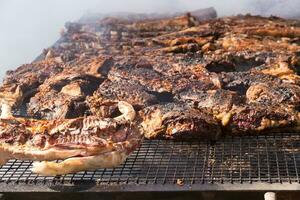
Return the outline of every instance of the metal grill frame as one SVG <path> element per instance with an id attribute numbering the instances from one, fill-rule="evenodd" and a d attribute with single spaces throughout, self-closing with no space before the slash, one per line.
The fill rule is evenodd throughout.
<path id="1" fill-rule="evenodd" d="M 130 192 L 139 191 L 276 191 L 280 190 L 291 191 L 295 191 L 300 190 L 300 134 L 290 133 L 275 133 L 268 136 L 259 136 L 227 137 L 215 142 L 207 141 L 195 141 L 189 142 L 154 140 L 145 140 L 141 147 L 130 156 L 123 165 L 113 169 L 100 169 L 93 172 L 83 172 L 61 176 L 51 177 L 45 177 L 34 174 L 30 171 L 31 162 L 25 161 L 11 160 L 0 169 L 0 192 L 48 192 L 52 191 L 77 192 L 117 192 L 126 191 Z"/>

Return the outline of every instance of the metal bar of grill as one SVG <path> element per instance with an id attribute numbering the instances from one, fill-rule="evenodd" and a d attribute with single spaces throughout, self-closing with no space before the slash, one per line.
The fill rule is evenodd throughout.
<path id="1" fill-rule="evenodd" d="M 265 136 L 228 137 L 214 143 L 207 141 L 179 142 L 173 141 L 151 140 L 145 140 L 141 147 L 130 156 L 123 165 L 113 169 L 101 169 L 94 171 L 83 172 L 61 176 L 51 177 L 38 176 L 30 171 L 31 166 L 31 162 L 27 161 L 11 160 L 6 164 L 0 168 L 0 192 L 11 191 L 87 191 L 139 191 L 208 190 L 300 190 L 299 176 L 300 148 L 300 135 L 291 133 L 277 134 Z"/>

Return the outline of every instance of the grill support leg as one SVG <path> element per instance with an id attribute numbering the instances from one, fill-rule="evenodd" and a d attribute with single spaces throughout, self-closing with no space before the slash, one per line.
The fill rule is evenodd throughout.
<path id="1" fill-rule="evenodd" d="M 267 200 L 276 200 L 276 193 L 274 192 L 266 192 L 264 195 L 264 199 Z"/>

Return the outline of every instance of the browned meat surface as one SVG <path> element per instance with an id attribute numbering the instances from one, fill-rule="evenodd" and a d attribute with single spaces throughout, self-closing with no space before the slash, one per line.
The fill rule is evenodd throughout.
<path id="1" fill-rule="evenodd" d="M 71 173 L 86 170 L 93 170 L 99 168 L 114 167 L 121 164 L 132 151 L 136 149 L 142 140 L 142 136 L 137 126 L 133 121 L 136 115 L 132 106 L 125 102 L 119 102 L 118 105 L 121 115 L 114 118 L 102 118 L 95 116 L 82 117 L 71 119 L 39 120 L 22 118 L 8 117 L 0 119 L 0 166 L 10 159 L 15 159 L 41 161 L 33 163 L 32 171 L 45 175 L 57 175 Z M 58 163 L 53 160 L 61 159 L 62 161 Z"/>
<path id="2" fill-rule="evenodd" d="M 259 83 L 261 84 L 256 84 L 248 88 L 246 95 L 247 101 L 250 103 L 256 102 L 262 104 L 268 105 L 277 104 L 283 105 L 289 107 L 294 107 L 299 108 L 300 98 L 300 88 L 298 85 L 294 85 L 289 83 L 273 84 L 275 83 Z"/>
<path id="3" fill-rule="evenodd" d="M 95 77 L 90 75 L 73 73 L 73 74 L 62 73 L 57 75 L 46 80 L 38 89 L 38 93 L 30 99 L 28 106 L 28 113 L 32 116 L 39 118 L 50 119 L 56 119 L 73 118 L 83 116 L 88 109 L 85 100 L 86 96 L 91 95 L 97 88 L 101 82 L 101 79 Z"/>
<path id="4" fill-rule="evenodd" d="M 172 82 L 164 77 L 163 75 L 157 72 L 152 69 L 151 65 L 142 63 L 138 63 L 134 64 L 130 63 L 125 63 L 125 64 L 121 66 L 113 67 L 110 71 L 108 75 L 108 78 L 113 81 L 121 80 L 122 79 L 135 81 L 144 86 L 150 90 L 160 92 L 171 92 L 172 90 Z"/>
<path id="5" fill-rule="evenodd" d="M 282 80 L 278 78 L 273 76 L 260 73 L 242 72 L 232 72 L 228 73 L 221 73 L 220 76 L 221 84 L 223 89 L 233 91 L 238 93 L 241 95 L 245 95 L 249 87 L 258 84 L 263 83 L 282 84 Z"/>
<path id="6" fill-rule="evenodd" d="M 133 105 L 136 110 L 139 110 L 150 105 L 160 103 L 154 92 L 149 91 L 145 86 L 143 86 L 136 82 L 129 80 L 125 80 L 122 79 L 114 81 L 107 80 L 103 82 L 94 94 L 90 97 L 89 97 L 87 101 L 90 107 L 92 114 L 100 116 L 112 116 L 116 114 L 118 101 L 125 101 Z"/>
<path id="7" fill-rule="evenodd" d="M 230 121 L 224 124 L 226 128 L 229 133 L 235 135 L 252 134 L 272 132 L 288 131 L 298 131 L 299 114 L 292 109 L 282 107 L 278 105 L 269 105 L 269 106 L 257 104 L 247 104 L 249 105 L 238 106 L 233 108 L 230 112 Z"/>
<path id="8" fill-rule="evenodd" d="M 235 92 L 230 91 L 221 89 L 204 91 L 191 89 L 188 89 L 181 92 L 177 95 L 177 98 L 180 102 L 185 103 L 189 103 L 195 107 L 198 108 L 209 108 L 215 114 L 223 112 L 227 112 L 230 111 L 233 105 L 240 105 L 244 101 L 243 97 L 239 95 Z"/>
<path id="9" fill-rule="evenodd" d="M 206 137 L 216 139 L 219 135 L 234 134 L 258 134 L 271 132 L 277 130 L 295 130 L 299 126 L 300 80 L 300 42 L 299 38 L 300 24 L 298 20 L 289 20 L 273 17 L 268 18 L 250 15 L 210 19 L 216 15 L 210 10 L 206 10 L 203 15 L 200 11 L 183 14 L 160 16 L 139 15 L 93 18 L 90 22 L 87 18 L 77 23 L 68 23 L 60 41 L 52 47 L 45 50 L 38 61 L 19 67 L 16 71 L 9 72 L 0 91 L 0 97 L 11 106 L 18 108 L 22 101 L 28 104 L 27 112 L 32 116 L 51 120 L 86 116 L 113 117 L 120 115 L 116 104 L 121 100 L 130 103 L 140 113 L 137 122 L 141 123 L 144 134 L 149 138 L 162 138 L 181 139 Z M 209 20 L 201 21 L 209 16 Z M 8 111 L 7 105 L 3 110 Z"/>
<path id="10" fill-rule="evenodd" d="M 179 139 L 185 139 L 202 138 L 204 137 L 212 139 L 217 139 L 221 134 L 221 127 L 218 121 L 214 119 L 213 115 L 209 113 L 204 109 L 197 109 L 186 106 L 180 104 L 168 103 L 170 104 L 157 105 L 151 106 L 146 108 L 140 112 L 141 117 L 143 121 L 141 125 L 143 126 L 144 135 L 148 138 L 156 138 Z"/>
<path id="11" fill-rule="evenodd" d="M 34 62 L 30 64 L 25 64 L 21 66 L 14 71 L 7 71 L 6 76 L 1 87 L 0 86 L 0 91 L 2 94 L 7 93 L 16 93 L 18 89 L 18 102 L 11 102 L 12 106 L 16 105 L 16 107 L 20 106 L 27 97 L 31 97 L 37 90 L 38 87 L 48 78 L 54 76 L 63 70 L 64 64 L 58 61 L 52 59 L 45 61 Z"/>

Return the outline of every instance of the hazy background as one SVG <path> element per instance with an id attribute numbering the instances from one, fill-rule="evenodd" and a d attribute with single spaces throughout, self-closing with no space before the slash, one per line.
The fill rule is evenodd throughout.
<path id="1" fill-rule="evenodd" d="M 259 14 L 267 16 L 271 15 L 276 15 L 284 17 L 300 17 L 300 0 L 83 0 L 0 0 L 0 79 L 1 81 L 6 70 L 15 68 L 21 64 L 30 62 L 41 53 L 43 49 L 53 44 L 59 37 L 59 31 L 63 28 L 65 21 L 73 21 L 79 19 L 85 12 L 100 12 L 104 13 L 121 11 L 138 12 L 163 12 L 192 10 L 214 6 L 218 13 L 218 16 L 235 15 L 240 13 L 244 14 L 246 13 Z"/>

